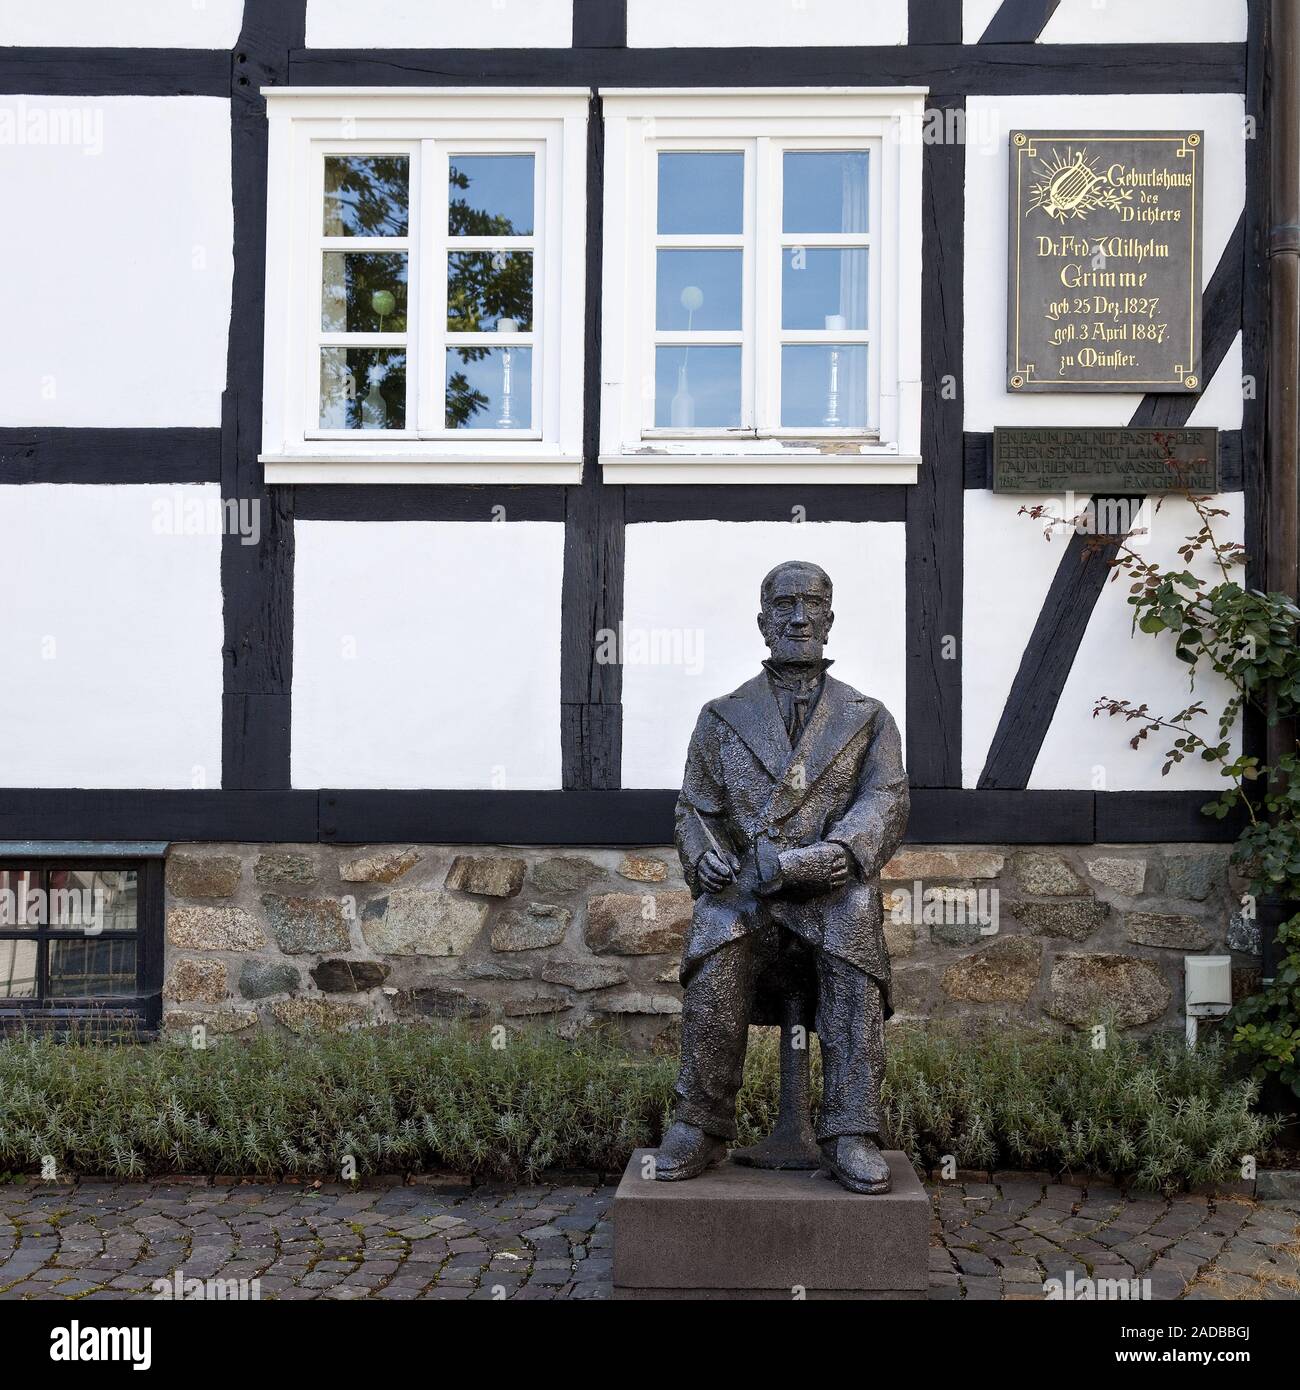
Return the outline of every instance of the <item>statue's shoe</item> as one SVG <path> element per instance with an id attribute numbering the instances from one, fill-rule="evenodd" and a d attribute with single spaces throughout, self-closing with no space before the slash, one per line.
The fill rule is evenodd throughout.
<path id="1" fill-rule="evenodd" d="M 708 1134 L 694 1125 L 678 1121 L 670 1126 L 659 1149 L 653 1151 L 654 1177 L 656 1181 L 674 1181 L 690 1179 L 698 1176 L 725 1157 L 726 1145 L 724 1141 Z"/>
<path id="2" fill-rule="evenodd" d="M 891 1188 L 890 1169 L 878 1146 L 866 1135 L 845 1135 L 820 1142 L 822 1168 L 847 1189 L 856 1193 L 875 1195 L 889 1192 Z"/>

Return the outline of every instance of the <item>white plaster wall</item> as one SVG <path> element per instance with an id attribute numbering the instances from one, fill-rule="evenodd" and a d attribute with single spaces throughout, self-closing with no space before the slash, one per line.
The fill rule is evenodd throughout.
<path id="1" fill-rule="evenodd" d="M 690 735 L 703 703 L 729 692 L 760 671 L 766 651 L 756 624 L 761 579 L 776 563 L 805 558 L 824 567 L 834 581 L 836 622 L 827 647 L 834 676 L 885 703 L 903 730 L 905 709 L 905 556 L 903 523 L 726 523 L 705 521 L 637 524 L 627 527 L 624 593 L 623 786 L 662 789 L 679 786 Z M 657 634 L 659 661 L 652 644 Z"/>
<path id="2" fill-rule="evenodd" d="M 971 97 L 968 101 L 966 179 L 964 418 L 966 430 L 989 431 L 996 425 L 1034 425 L 1066 422 L 1074 426 L 1127 424 L 1141 399 L 1140 394 L 1064 393 L 1013 394 L 1006 389 L 1006 353 L 1008 138 L 1011 128 L 1066 129 L 1204 129 L 1206 182 L 1203 207 L 1203 283 L 1208 284 L 1245 203 L 1244 98 L 1230 94 L 1086 96 L 1071 95 Z M 1235 429 L 1240 423 L 1239 408 L 1223 419 L 1199 419 L 1197 423 Z"/>
<path id="3" fill-rule="evenodd" d="M 1189 425 L 1233 430 L 1241 428 L 1244 414 L 1244 398 L 1242 335 L 1239 331 L 1230 346 L 1219 368 L 1212 376 L 1204 391 L 1199 396 L 1188 421 Z M 1256 383 L 1254 389 L 1259 390 L 1261 383 Z"/>
<path id="4" fill-rule="evenodd" d="M 237 42 L 242 20 L 243 0 L 39 0 L 38 4 L 18 0 L 6 0 L 0 7 L 0 45 L 28 46 L 230 48 Z"/>
<path id="5" fill-rule="evenodd" d="M 1022 656 L 1068 541 L 1061 531 L 1048 532 L 1046 523 L 1019 514 L 1020 509 L 1054 500 L 1059 510 L 1062 501 L 1041 496 L 1014 496 L 973 489 L 965 491 L 962 672 L 962 785 L 976 787 Z"/>
<path id="6" fill-rule="evenodd" d="M 233 258 L 229 101 L 211 98 L 0 96 L 0 186 L 4 191 L 4 274 L 0 287 L 0 425 L 156 427 L 218 425 L 225 378 Z"/>
<path id="7" fill-rule="evenodd" d="M 628 47 L 881 46 L 907 43 L 907 0 L 794 0 L 628 0 Z"/>
<path id="8" fill-rule="evenodd" d="M 309 47 L 342 48 L 417 48 L 570 47 L 572 39 L 572 0 L 363 0 L 307 0 L 306 41 Z"/>
<path id="9" fill-rule="evenodd" d="M 1195 691 L 1189 689 L 1186 666 L 1175 658 L 1171 638 L 1131 632 L 1133 610 L 1127 602 L 1129 585 L 1122 578 L 1103 587 L 1028 784 L 1032 788 L 1080 788 L 1106 791 L 1220 789 L 1224 784 L 1215 767 L 1196 758 L 1175 766 L 1166 778 L 1160 771 L 1175 734 L 1152 734 L 1137 752 L 1127 746 L 1139 725 L 1107 716 L 1091 717 L 1097 698 L 1126 698 L 1159 714 L 1177 713 L 1199 698 L 1210 713 L 1195 724 L 1204 737 L 1213 738 L 1217 716 L 1229 696 L 1226 684 L 1211 675 L 1198 680 Z M 1176 547 L 1200 526 L 1195 513 L 1187 502 L 1174 497 L 1152 515 L 1148 537 L 1135 539 L 1134 548 L 1166 568 L 1184 568 Z M 1221 495 L 1214 503 L 1231 514 L 1214 522 L 1220 539 L 1243 540 L 1242 493 Z M 1211 563 L 1202 558 L 1191 565 L 1195 573 L 1212 574 Z"/>
<path id="10" fill-rule="evenodd" d="M 1117 43 L 1162 42 L 1192 43 L 1245 42 L 1247 34 L 1247 0 L 1063 0 L 1042 30 L 1040 43 Z"/>
<path id="11" fill-rule="evenodd" d="M 1000 7 L 1001 0 L 963 0 L 963 42 L 969 44 L 978 43 L 992 18 Z"/>
<path id="12" fill-rule="evenodd" d="M 560 721 L 560 615 L 564 527 L 557 523 L 299 522 L 295 529 L 292 779 L 293 786 L 494 789 L 558 788 L 561 784 Z"/>
<path id="13" fill-rule="evenodd" d="M 0 487 L 0 533 L 4 538 L 4 572 L 0 598 L 0 787 L 218 788 L 221 779 L 222 623 L 219 531 L 178 526 L 175 519 L 220 495 L 216 485 L 68 486 L 31 484 Z"/>

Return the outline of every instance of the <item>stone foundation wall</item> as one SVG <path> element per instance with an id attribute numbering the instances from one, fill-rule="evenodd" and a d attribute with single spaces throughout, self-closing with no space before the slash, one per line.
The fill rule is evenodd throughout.
<path id="1" fill-rule="evenodd" d="M 175 845 L 167 859 L 165 1029 L 174 1032 L 202 1023 L 210 1035 L 245 1034 L 258 1027 L 306 1030 L 408 1019 L 476 1018 L 519 1027 L 550 1026 L 570 1037 L 598 1022 L 613 1022 L 633 1046 L 672 1045 L 682 1000 L 676 969 L 692 906 L 675 853 L 660 847 L 638 851 L 376 845 Z M 1233 950 L 1235 994 L 1249 993 L 1258 984 L 1258 936 L 1253 920 L 1239 910 L 1240 884 L 1230 878 L 1226 845 L 906 848 L 883 874 L 897 1016 L 906 1019 L 967 1016 L 1083 1023 L 1104 1007 L 1125 1027 L 1176 1026 L 1181 1020 L 1184 954 Z"/>

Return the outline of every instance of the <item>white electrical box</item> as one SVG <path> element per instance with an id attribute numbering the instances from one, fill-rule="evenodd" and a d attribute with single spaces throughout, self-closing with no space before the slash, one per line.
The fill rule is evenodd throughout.
<path id="1" fill-rule="evenodd" d="M 1231 1010 L 1231 957 L 1227 955 L 1195 955 L 1185 957 L 1185 988 L 1186 1012 L 1189 1017 L 1209 1018 L 1222 1016 Z"/>

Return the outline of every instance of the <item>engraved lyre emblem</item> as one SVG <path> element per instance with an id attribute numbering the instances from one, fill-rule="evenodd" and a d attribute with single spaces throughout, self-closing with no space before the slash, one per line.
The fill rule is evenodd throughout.
<path id="1" fill-rule="evenodd" d="M 1113 209 L 1132 198 L 1130 191 L 1115 189 L 1087 156 L 1086 150 L 1080 149 L 1071 156 L 1068 149 L 1064 159 L 1054 150 L 1052 160 L 1040 162 L 1037 172 L 1040 181 L 1032 186 L 1030 203 L 1027 213 L 1039 209 L 1063 224 L 1068 218 L 1081 218 L 1099 208 Z"/>

